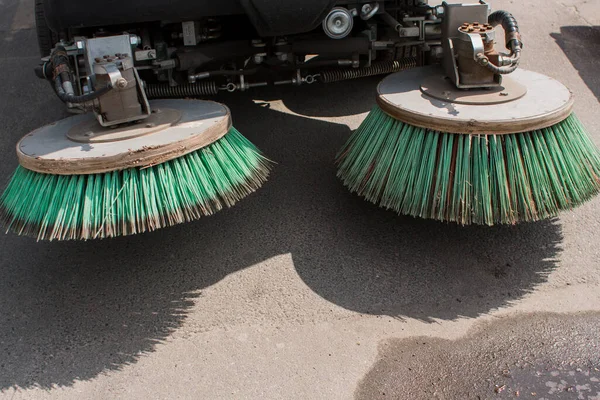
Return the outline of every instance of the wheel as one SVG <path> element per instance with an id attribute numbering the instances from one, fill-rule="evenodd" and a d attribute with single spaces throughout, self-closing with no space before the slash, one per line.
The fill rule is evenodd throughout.
<path id="1" fill-rule="evenodd" d="M 39 50 L 42 57 L 48 56 L 56 43 L 60 40 L 60 35 L 51 30 L 47 25 L 44 9 L 44 0 L 35 0 L 35 19 Z"/>

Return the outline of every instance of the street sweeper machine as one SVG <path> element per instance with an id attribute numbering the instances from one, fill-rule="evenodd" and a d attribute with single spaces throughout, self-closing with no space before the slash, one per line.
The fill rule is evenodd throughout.
<path id="1" fill-rule="evenodd" d="M 334 0 L 138 0 L 122 1 L 36 0 L 36 15 L 41 61 L 35 72 L 74 115 L 31 132 L 16 145 L 19 164 L 0 199 L 0 221 L 7 230 L 42 240 L 93 239 L 135 234 L 197 219 L 229 206 L 258 189 L 266 179 L 273 164 L 232 126 L 232 115 L 227 107 L 209 99 L 222 92 L 220 99 L 263 86 L 324 84 L 374 75 L 387 75 L 377 87 L 373 109 L 332 160 L 344 185 L 367 200 L 401 214 L 460 224 L 513 224 L 544 219 L 579 205 L 600 192 L 600 154 L 572 111 L 574 98 L 569 90 L 551 77 L 518 68 L 524 45 L 516 19 L 510 12 L 493 10 L 486 2 L 459 4 L 432 4 L 419 0 L 354 1 Z"/>

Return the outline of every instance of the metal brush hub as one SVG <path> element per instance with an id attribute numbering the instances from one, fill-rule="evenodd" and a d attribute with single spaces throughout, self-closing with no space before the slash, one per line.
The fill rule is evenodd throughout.
<path id="1" fill-rule="evenodd" d="M 126 140 L 141 136 L 149 135 L 161 131 L 177 124 L 182 117 L 182 113 L 180 110 L 169 108 L 163 109 L 153 109 L 149 117 L 141 121 L 133 123 L 110 127 L 104 127 L 98 124 L 96 120 L 85 120 L 74 126 L 67 132 L 67 137 L 73 141 L 83 143 L 102 143 Z"/>
<path id="2" fill-rule="evenodd" d="M 467 90 L 457 90 L 451 81 L 445 79 L 445 75 L 439 66 L 428 66 L 400 72 L 390 75 L 380 82 L 378 89 L 377 103 L 382 110 L 397 120 L 416 126 L 437 131 L 461 134 L 507 134 L 531 131 L 551 126 L 563 120 L 571 114 L 573 103 L 573 97 L 569 89 L 556 80 L 535 72 L 519 69 L 512 74 L 500 88 Z"/>
<path id="3" fill-rule="evenodd" d="M 17 145 L 17 153 L 20 163 L 24 168 L 38 172 L 59 175 L 76 175 L 102 173 L 130 168 L 141 168 L 156 165 L 177 158 L 214 143 L 228 132 L 231 126 L 231 118 L 229 109 L 220 103 L 197 100 L 158 100 L 152 102 L 152 108 L 158 111 L 140 123 L 120 126 L 112 129 L 100 126 L 92 113 L 70 117 L 35 130 L 24 137 Z"/>
<path id="4" fill-rule="evenodd" d="M 501 86 L 477 89 L 459 89 L 454 85 L 450 79 L 443 74 L 439 74 L 430 76 L 424 79 L 420 86 L 421 92 L 429 97 L 446 102 L 459 104 L 486 105 L 505 103 L 517 100 L 526 95 L 527 91 L 526 86 L 509 77 L 504 78 Z"/>

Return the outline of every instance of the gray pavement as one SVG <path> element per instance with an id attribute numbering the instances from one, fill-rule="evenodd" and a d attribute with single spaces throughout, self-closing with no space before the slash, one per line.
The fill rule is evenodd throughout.
<path id="1" fill-rule="evenodd" d="M 336 178 L 332 158 L 371 107 L 377 78 L 346 83 L 283 90 L 263 89 L 240 96 L 219 98 L 231 107 L 236 127 L 278 163 L 269 182 L 261 190 L 230 209 L 197 222 L 135 237 L 84 243 L 41 243 L 11 235 L 0 236 L 0 399 L 341 399 L 500 398 L 591 399 L 598 395 L 600 308 L 600 202 L 599 198 L 555 220 L 513 227 L 465 227 L 401 217 L 377 208 L 348 193 Z M 508 9 L 517 16 L 526 42 L 523 66 L 560 79 L 577 94 L 576 112 L 600 146 L 600 2 L 579 0 L 490 1 L 494 9 Z M 31 71 L 38 61 L 30 1 L 6 0 L 0 2 L 0 106 L 0 180 L 5 181 L 17 165 L 13 144 L 28 131 L 66 115 L 46 84 L 36 79 Z"/>

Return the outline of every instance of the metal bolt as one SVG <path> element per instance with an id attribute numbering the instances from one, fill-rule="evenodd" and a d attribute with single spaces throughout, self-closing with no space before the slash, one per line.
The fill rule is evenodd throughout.
<path id="1" fill-rule="evenodd" d="M 116 85 L 118 89 L 124 89 L 127 87 L 128 83 L 128 81 L 124 78 L 120 78 L 116 81 Z"/>
<path id="2" fill-rule="evenodd" d="M 507 92 L 502 92 L 501 91 L 500 96 L 507 96 L 510 94 Z"/>
<path id="3" fill-rule="evenodd" d="M 257 64 L 261 64 L 264 60 L 264 55 L 262 54 L 255 54 L 253 58 L 254 58 L 254 62 Z"/>
<path id="4" fill-rule="evenodd" d="M 148 123 L 144 126 L 147 128 L 151 128 L 155 126 L 155 124 L 153 123 Z"/>

